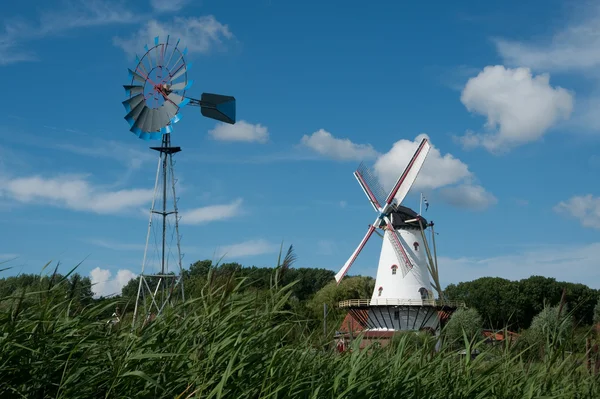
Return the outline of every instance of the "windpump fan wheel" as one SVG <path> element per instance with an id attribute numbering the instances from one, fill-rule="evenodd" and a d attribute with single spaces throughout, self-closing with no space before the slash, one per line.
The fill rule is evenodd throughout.
<path id="1" fill-rule="evenodd" d="M 173 131 L 173 125 L 181 119 L 180 110 L 191 101 L 185 95 L 193 82 L 186 77 L 192 63 L 186 63 L 187 47 L 180 51 L 178 39 L 176 43 L 169 43 L 170 38 L 168 35 L 166 41 L 162 44 L 156 36 L 152 47 L 145 46 L 146 53 L 140 58 L 136 55 L 137 64 L 134 70 L 128 69 L 131 83 L 124 86 L 128 99 L 123 104 L 127 112 L 125 119 L 129 124 L 130 131 L 142 139 L 147 140 L 161 139 L 162 135 Z"/>

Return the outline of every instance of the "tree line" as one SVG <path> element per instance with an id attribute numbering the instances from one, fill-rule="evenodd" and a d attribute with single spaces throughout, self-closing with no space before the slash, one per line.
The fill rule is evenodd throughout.
<path id="1" fill-rule="evenodd" d="M 580 325 L 591 325 L 594 318 L 594 309 L 600 301 L 600 291 L 579 283 L 562 282 L 552 278 L 540 276 L 532 276 L 525 279 L 513 281 L 497 277 L 484 277 L 472 281 L 455 284 L 449 284 L 444 291 L 448 299 L 462 301 L 469 307 L 475 308 L 482 317 L 484 325 L 489 328 L 500 329 L 506 327 L 516 330 L 530 328 L 533 318 L 537 315 L 547 306 L 555 306 L 559 304 L 564 291 L 566 305 L 572 313 L 574 322 Z"/>
<path id="2" fill-rule="evenodd" d="M 293 256 L 277 268 L 246 266 L 236 262 L 216 264 L 209 260 L 203 260 L 192 263 L 184 272 L 183 280 L 186 297 L 199 297 L 203 288 L 209 282 L 217 286 L 229 285 L 232 290 L 240 279 L 244 280 L 242 288 L 245 292 L 257 295 L 267 295 L 277 277 L 278 286 L 291 285 L 291 294 L 287 306 L 313 322 L 315 328 L 323 322 L 323 304 L 327 304 L 333 318 L 328 322 L 335 324 L 344 316 L 344 312 L 336 309 L 336 303 L 346 299 L 370 298 L 374 285 L 374 278 L 361 276 L 346 277 L 339 286 L 334 280 L 334 272 L 323 268 L 293 267 Z M 547 306 L 556 306 L 560 302 L 564 290 L 565 302 L 578 325 L 588 325 L 600 320 L 600 291 L 581 284 L 557 281 L 556 279 L 540 276 L 532 276 L 526 279 L 514 281 L 496 277 L 486 277 L 447 286 L 444 292 L 447 299 L 465 302 L 466 306 L 477 310 L 482 319 L 485 328 L 500 329 L 506 327 L 516 331 L 529 328 L 534 317 Z M 22 295 L 28 292 L 52 289 L 54 295 L 73 299 L 77 306 L 85 306 L 91 303 L 106 300 L 106 298 L 93 298 L 93 287 L 90 279 L 76 273 L 63 276 L 56 271 L 52 274 L 43 276 L 28 274 L 0 278 L 0 299 Z M 132 304 L 137 294 L 139 278 L 131 280 L 123 287 L 121 297 Z"/>

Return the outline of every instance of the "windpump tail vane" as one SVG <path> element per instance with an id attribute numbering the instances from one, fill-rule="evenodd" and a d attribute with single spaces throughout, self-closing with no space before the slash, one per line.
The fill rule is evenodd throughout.
<path id="1" fill-rule="evenodd" d="M 386 202 L 388 205 L 395 197 L 399 204 L 406 196 L 417 177 L 431 147 L 429 143 L 428 139 L 423 139 L 408 165 L 396 183 L 394 187 L 388 196 Z"/>
<path id="2" fill-rule="evenodd" d="M 201 114 L 206 117 L 230 124 L 235 124 L 236 118 L 236 100 L 234 97 L 208 93 L 202 93 L 200 102 Z"/>

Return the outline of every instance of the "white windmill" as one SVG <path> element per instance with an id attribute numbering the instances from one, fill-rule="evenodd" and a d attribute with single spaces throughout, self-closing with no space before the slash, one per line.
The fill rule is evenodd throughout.
<path id="1" fill-rule="evenodd" d="M 409 163 L 387 196 L 368 168 L 361 164 L 354 174 L 378 215 L 359 245 L 335 277 L 338 284 L 347 272 L 371 236 L 378 229 L 384 230 L 383 239 L 373 295 L 370 300 L 350 300 L 341 302 L 339 306 L 348 308 L 353 317 L 369 330 L 419 330 L 425 328 L 436 330 L 439 325 L 438 310 L 452 311 L 455 307 L 446 302 L 435 300 L 432 290 L 431 277 L 437 292 L 441 294 L 437 270 L 437 261 L 433 261 L 425 234 L 425 229 L 431 225 L 423 217 L 407 207 L 400 205 L 414 183 L 431 147 L 429 141 L 425 138 L 421 142 Z"/>

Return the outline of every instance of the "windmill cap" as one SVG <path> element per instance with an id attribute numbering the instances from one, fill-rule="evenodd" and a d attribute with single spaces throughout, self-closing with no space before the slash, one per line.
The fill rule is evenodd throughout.
<path id="1" fill-rule="evenodd" d="M 392 223 L 394 229 L 420 229 L 419 222 L 404 223 L 405 220 L 409 220 L 417 218 L 418 214 L 413 210 L 407 207 L 401 205 L 397 205 L 394 211 L 391 212 L 390 215 Z M 428 224 L 427 220 L 421 216 L 422 225 L 425 230 Z"/>

